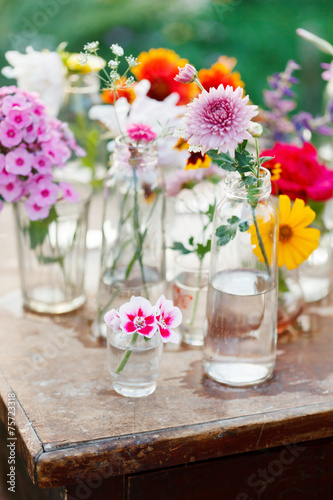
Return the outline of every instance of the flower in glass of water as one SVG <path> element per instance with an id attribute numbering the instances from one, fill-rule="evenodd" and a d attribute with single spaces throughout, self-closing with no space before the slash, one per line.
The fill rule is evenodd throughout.
<path id="1" fill-rule="evenodd" d="M 240 86 L 235 90 L 230 86 L 225 87 L 221 85 L 217 88 L 210 88 L 209 92 L 203 90 L 201 94 L 190 103 L 188 110 L 185 116 L 186 120 L 185 136 L 189 137 L 188 142 L 189 145 L 201 145 L 203 153 L 211 149 L 216 149 L 220 152 L 225 153 L 229 152 L 233 156 L 238 144 L 252 137 L 247 130 L 250 120 L 257 115 L 257 106 L 252 105 L 248 105 L 249 96 L 243 97 L 243 90 Z"/>
<path id="2" fill-rule="evenodd" d="M 166 342 L 179 343 L 179 334 L 172 330 L 177 327 L 181 324 L 182 320 L 182 314 L 179 308 L 173 305 L 173 303 L 171 300 L 167 300 L 163 294 L 157 301 L 156 308 L 156 317 L 158 328 L 162 338 L 162 342 Z"/>
<path id="3" fill-rule="evenodd" d="M 157 329 L 157 323 L 154 309 L 149 300 L 142 297 L 136 297 L 132 296 L 130 302 L 123 304 L 119 309 L 120 324 L 122 332 L 132 334 L 137 333 L 150 339 L 155 333 Z"/>

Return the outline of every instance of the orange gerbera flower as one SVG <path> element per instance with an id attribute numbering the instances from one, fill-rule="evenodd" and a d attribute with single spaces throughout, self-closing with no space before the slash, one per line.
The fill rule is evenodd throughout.
<path id="1" fill-rule="evenodd" d="M 217 88 L 221 83 L 225 86 L 230 85 L 234 90 L 238 87 L 245 87 L 238 72 L 231 72 L 237 61 L 233 58 L 228 58 L 225 56 L 221 56 L 218 60 L 210 69 L 201 69 L 198 73 L 198 78 L 204 88 L 208 91 L 212 87 Z"/>
<path id="2" fill-rule="evenodd" d="M 135 100 L 136 96 L 134 89 L 126 86 L 126 78 L 122 78 L 122 79 L 116 82 L 116 102 L 120 97 L 125 97 L 130 105 Z M 111 89 L 107 89 L 102 92 L 101 97 L 104 103 L 109 104 L 114 104 L 114 91 Z"/>
<path id="3" fill-rule="evenodd" d="M 132 68 L 131 70 L 137 80 L 147 79 L 151 84 L 150 89 L 147 96 L 161 102 L 169 95 L 174 92 L 178 93 L 180 97 L 178 105 L 187 104 L 198 94 L 199 90 L 196 84 L 185 84 L 175 81 L 174 78 L 178 73 L 178 67 L 184 67 L 188 60 L 182 59 L 172 50 L 161 48 L 156 49 L 150 49 L 149 52 L 142 52 L 138 57 L 138 65 Z"/>

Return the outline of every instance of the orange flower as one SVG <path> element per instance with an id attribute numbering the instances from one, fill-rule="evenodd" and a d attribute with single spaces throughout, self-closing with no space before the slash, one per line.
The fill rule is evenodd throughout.
<path id="1" fill-rule="evenodd" d="M 202 168 L 208 168 L 211 163 L 211 158 L 207 155 L 206 154 L 202 155 L 202 154 L 198 152 L 196 153 L 192 152 L 189 157 L 187 161 L 187 163 L 185 167 L 185 170 Z"/>
<path id="2" fill-rule="evenodd" d="M 169 95 L 174 92 L 178 93 L 180 97 L 178 105 L 187 104 L 198 94 L 199 90 L 196 84 L 185 84 L 174 81 L 174 77 L 178 74 L 178 67 L 184 67 L 188 61 L 179 57 L 174 51 L 162 48 L 150 49 L 149 52 L 142 52 L 138 58 L 138 65 L 132 68 L 131 70 L 137 80 L 147 79 L 151 84 L 150 89 L 147 96 L 161 102 Z"/>
<path id="3" fill-rule="evenodd" d="M 230 85 L 234 90 L 238 87 L 245 87 L 238 72 L 231 72 L 237 61 L 233 58 L 228 58 L 225 56 L 221 56 L 218 60 L 210 69 L 201 69 L 198 73 L 198 78 L 204 88 L 208 91 L 212 87 L 217 88 L 221 83 L 225 86 Z"/>
<path id="4" fill-rule="evenodd" d="M 134 89 L 126 86 L 126 78 L 123 78 L 116 83 L 116 102 L 120 97 L 125 97 L 130 105 L 135 100 L 136 96 Z M 102 92 L 101 97 L 104 103 L 109 104 L 114 104 L 114 91 L 111 89 L 107 89 Z"/>

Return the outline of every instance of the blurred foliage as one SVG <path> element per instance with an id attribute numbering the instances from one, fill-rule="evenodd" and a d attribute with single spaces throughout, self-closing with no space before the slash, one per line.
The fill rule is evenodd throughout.
<path id="1" fill-rule="evenodd" d="M 43 48 L 55 49 L 60 42 L 66 40 L 70 51 L 80 51 L 87 41 L 99 40 L 101 44 L 101 55 L 109 60 L 110 54 L 108 48 L 113 42 L 123 46 L 127 54 L 137 55 L 143 50 L 160 47 L 166 47 L 174 50 L 180 55 L 189 59 L 197 68 L 208 67 L 222 54 L 236 57 L 238 61 L 236 68 L 240 73 L 253 102 L 262 104 L 262 90 L 267 87 L 266 78 L 272 73 L 283 70 L 288 60 L 292 58 L 302 65 L 303 69 L 299 74 L 301 82 L 299 89 L 300 108 L 315 112 L 320 110 L 323 86 L 320 76 L 320 63 L 330 59 L 295 34 L 296 27 L 303 27 L 332 42 L 331 27 L 333 23 L 333 12 L 331 0 L 223 0 L 26 0 L 0 0 L 0 67 L 5 65 L 4 52 L 11 49 L 23 51 L 28 44 L 39 50 Z M 0 84 L 5 84 L 9 81 L 1 76 Z"/>

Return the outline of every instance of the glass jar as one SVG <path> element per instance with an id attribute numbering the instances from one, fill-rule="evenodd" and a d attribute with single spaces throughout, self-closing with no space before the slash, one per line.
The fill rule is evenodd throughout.
<path id="1" fill-rule="evenodd" d="M 14 207 L 20 275 L 24 306 L 33 312 L 55 314 L 65 313 L 75 310 L 85 302 L 84 281 L 85 271 L 86 241 L 88 210 L 92 192 L 90 186 L 85 185 L 73 184 L 75 190 L 80 193 L 80 200 L 75 203 L 63 200 L 58 202 L 54 205 L 56 217 L 51 223 L 46 220 L 30 221 L 22 202 L 15 203 Z"/>
<path id="2" fill-rule="evenodd" d="M 225 180 L 225 194 L 214 215 L 206 320 L 203 349 L 204 353 L 203 364 L 205 373 L 214 380 L 232 386 L 246 386 L 260 383 L 266 380 L 272 375 L 275 366 L 277 330 L 277 258 L 276 254 L 277 234 L 277 212 L 275 206 L 270 200 L 271 185 L 269 172 L 261 167 L 260 179 L 251 189 L 251 199 L 238 173 L 227 173 Z"/>
<path id="3" fill-rule="evenodd" d="M 194 346 L 203 346 L 203 341 L 208 282 L 209 262 L 209 257 L 201 260 L 194 254 L 188 254 L 184 255 L 178 255 L 175 262 L 176 274 L 172 284 L 172 291 L 173 303 L 181 310 L 183 317 L 182 323 L 179 328 L 182 335 L 182 339 L 186 344 Z"/>
<path id="4" fill-rule="evenodd" d="M 94 336 L 106 338 L 106 328 L 102 317 L 109 308 L 117 308 L 122 304 L 130 300 L 131 296 L 142 296 L 151 301 L 156 301 L 164 291 L 165 285 L 165 262 L 164 221 L 165 199 L 159 183 L 157 168 L 157 154 L 154 144 L 140 144 L 134 147 L 127 142 L 126 138 L 116 138 L 112 165 L 105 184 L 104 195 L 105 199 L 102 230 L 103 236 L 99 289 L 97 299 L 98 309 L 97 328 L 94 324 Z"/>
<path id="5" fill-rule="evenodd" d="M 68 75 L 63 104 L 59 112 L 59 119 L 67 123 L 74 134 L 78 144 L 86 151 L 86 156 L 81 158 L 70 161 L 62 175 L 67 179 L 71 180 L 73 179 L 88 183 L 91 182 L 94 187 L 99 185 L 104 178 L 106 173 L 107 157 L 105 141 L 101 140 L 102 130 L 99 124 L 89 118 L 88 114 L 91 107 L 102 103 L 99 95 L 100 84 L 98 75 L 94 72 L 88 73 L 72 73 Z"/>
<path id="6" fill-rule="evenodd" d="M 156 389 L 163 349 L 163 343 L 160 335 L 154 335 L 152 338 L 148 339 L 140 335 L 133 341 L 134 336 L 108 328 L 108 338 L 107 342 L 108 360 L 108 368 L 112 378 L 113 387 L 116 392 L 127 397 L 142 397 L 153 393 Z"/>
<path id="7" fill-rule="evenodd" d="M 294 323 L 303 310 L 305 303 L 302 289 L 300 285 L 298 274 L 298 269 L 289 270 L 284 266 L 279 269 L 278 303 L 278 311 L 277 330 L 279 334 L 285 331 L 288 327 Z"/>

